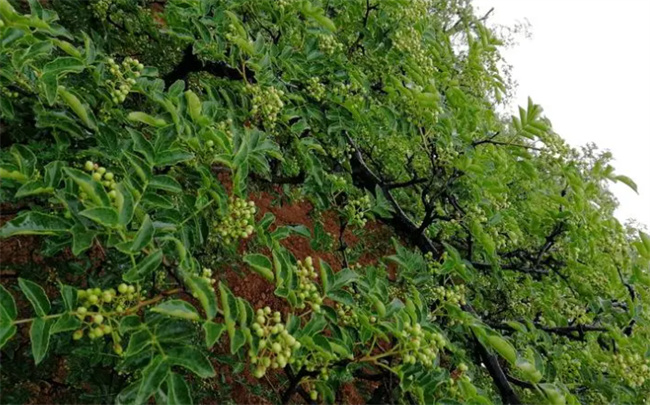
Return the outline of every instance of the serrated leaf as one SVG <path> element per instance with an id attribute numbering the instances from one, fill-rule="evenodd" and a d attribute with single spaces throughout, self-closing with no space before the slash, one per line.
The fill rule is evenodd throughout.
<path id="1" fill-rule="evenodd" d="M 219 323 L 215 323 L 211 321 L 207 321 L 203 324 L 203 328 L 205 332 L 205 337 L 206 345 L 208 349 L 212 347 L 220 338 L 226 328 L 224 324 Z"/>
<path id="2" fill-rule="evenodd" d="M 92 246 L 93 241 L 97 233 L 94 231 L 86 229 L 83 225 L 77 224 L 71 230 L 72 235 L 73 239 L 72 248 L 72 252 L 76 257 Z"/>
<path id="3" fill-rule="evenodd" d="M 158 268 L 162 262 L 163 258 L 163 254 L 161 250 L 157 250 L 151 253 L 137 264 L 137 265 L 128 271 L 123 277 L 124 281 L 130 282 L 134 282 L 142 279 L 148 276 Z"/>
<path id="4" fill-rule="evenodd" d="M 269 281 L 274 281 L 274 274 L 272 268 L 272 262 L 265 255 L 259 254 L 248 254 L 243 257 L 243 261 L 247 263 L 254 271 Z"/>
<path id="5" fill-rule="evenodd" d="M 139 132 L 129 128 L 129 132 L 133 141 L 135 146 L 135 150 L 141 153 L 151 165 L 155 162 L 155 153 L 153 145 Z"/>
<path id="6" fill-rule="evenodd" d="M 17 329 L 16 325 L 10 324 L 4 324 L 0 323 L 0 349 L 2 349 L 7 342 L 16 334 L 17 330 Z"/>
<path id="7" fill-rule="evenodd" d="M 108 227 L 113 227 L 117 226 L 119 217 L 117 212 L 114 208 L 102 207 L 95 207 L 80 212 L 79 214 L 103 226 Z"/>
<path id="8" fill-rule="evenodd" d="M 131 192 L 124 184 L 120 183 L 116 189 L 117 193 L 116 194 L 115 202 L 118 212 L 118 221 L 120 225 L 127 225 L 131 222 L 134 212 L 135 208 L 133 196 Z"/>
<path id="9" fill-rule="evenodd" d="M 231 339 L 230 344 L 231 354 L 235 354 L 243 347 L 246 342 L 246 338 L 244 334 L 241 329 L 236 329 L 233 338 Z"/>
<path id="10" fill-rule="evenodd" d="M 156 158 L 156 166 L 169 166 L 177 164 L 181 162 L 192 160 L 195 156 L 191 153 L 187 152 L 180 149 L 171 149 L 160 152 Z"/>
<path id="11" fill-rule="evenodd" d="M 135 355 L 139 353 L 151 344 L 151 336 L 149 332 L 150 331 L 142 330 L 131 334 L 127 348 L 125 352 L 125 356 L 128 357 Z M 123 328 L 120 324 L 120 332 Z"/>
<path id="12" fill-rule="evenodd" d="M 33 180 L 22 185 L 17 191 L 14 198 L 22 198 L 35 195 L 51 193 L 53 192 L 53 188 L 47 187 L 39 180 Z"/>
<path id="13" fill-rule="evenodd" d="M 144 219 L 139 229 L 132 242 L 130 248 L 131 252 L 135 253 L 139 252 L 143 249 L 153 241 L 154 232 L 154 228 L 149 215 L 147 214 Z"/>
<path id="14" fill-rule="evenodd" d="M 66 313 L 59 317 L 51 328 L 51 334 L 55 334 L 57 333 L 75 330 L 79 329 L 82 325 L 80 320 L 76 316 Z"/>
<path id="15" fill-rule="evenodd" d="M 105 207 L 110 207 L 110 200 L 102 185 L 98 182 L 93 180 L 91 176 L 79 170 L 67 167 L 63 168 L 63 170 L 80 188 L 82 192 L 86 193 L 89 198 L 96 204 Z"/>
<path id="16" fill-rule="evenodd" d="M 42 317 L 47 315 L 51 309 L 50 302 L 44 290 L 37 284 L 29 280 L 18 278 L 19 287 L 31 303 L 38 317 Z"/>
<path id="17" fill-rule="evenodd" d="M 68 231 L 69 227 L 68 223 L 64 219 L 51 215 L 33 211 L 29 211 L 21 214 L 5 224 L 0 230 L 0 238 L 4 238 L 17 235 L 54 235 Z"/>
<path id="18" fill-rule="evenodd" d="M 169 373 L 169 365 L 162 356 L 155 356 L 142 372 L 142 379 L 139 386 L 135 402 L 137 404 L 146 403 L 149 398 L 156 392 Z"/>
<path id="19" fill-rule="evenodd" d="M 17 310 L 14 298 L 5 287 L 0 284 L 0 325 L 4 324 L 6 320 L 11 321 L 15 320 L 17 316 Z"/>
<path id="20" fill-rule="evenodd" d="M 192 305 L 185 301 L 178 299 L 166 301 L 152 309 L 153 312 L 159 313 L 167 316 L 180 318 L 190 320 L 196 320 L 200 319 L 199 313 Z"/>
<path id="21" fill-rule="evenodd" d="M 59 288 L 60 288 L 61 295 L 64 303 L 65 308 L 70 311 L 74 310 L 76 308 L 77 298 L 77 289 L 73 287 L 68 285 L 60 284 Z"/>
<path id="22" fill-rule="evenodd" d="M 157 118 L 143 112 L 130 112 L 127 117 L 130 121 L 143 123 L 155 127 L 163 127 L 168 124 L 163 118 Z"/>
<path id="23" fill-rule="evenodd" d="M 182 188 L 180 184 L 173 177 L 165 175 L 157 175 L 152 178 L 148 186 L 153 189 L 158 189 L 168 191 L 174 193 L 178 193 L 182 192 Z"/>
<path id="24" fill-rule="evenodd" d="M 196 294 L 197 298 L 202 305 L 208 320 L 213 319 L 217 313 L 217 303 L 215 294 L 208 282 L 202 278 L 197 276 L 188 276 L 184 281 L 193 294 Z"/>
<path id="25" fill-rule="evenodd" d="M 50 321 L 47 321 L 40 318 L 35 318 L 32 322 L 30 330 L 30 338 L 33 358 L 37 366 L 43 359 L 47 353 L 50 339 Z"/>
<path id="26" fill-rule="evenodd" d="M 170 373 L 167 377 L 166 383 L 167 385 L 167 401 L 168 405 L 193 405 L 192 399 L 189 388 L 183 377 L 175 373 Z"/>
<path id="27" fill-rule="evenodd" d="M 178 346 L 166 351 L 167 358 L 170 364 L 181 366 L 191 371 L 199 377 L 204 378 L 213 377 L 216 373 L 211 363 L 203 353 L 197 349 L 191 346 L 178 347 Z"/>

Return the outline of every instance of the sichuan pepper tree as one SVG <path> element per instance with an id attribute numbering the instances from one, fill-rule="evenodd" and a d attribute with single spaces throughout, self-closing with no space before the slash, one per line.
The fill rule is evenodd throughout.
<path id="1" fill-rule="evenodd" d="M 47 275 L 21 270 L 17 282 L 0 286 L 0 345 L 3 349 L 2 379 L 10 379 L 17 342 L 29 335 L 31 354 L 37 367 L 49 357 L 66 356 L 96 370 L 111 369 L 120 373 L 116 388 L 112 377 L 107 400 L 122 403 L 190 403 L 210 394 L 202 380 L 222 391 L 211 357 L 218 346 L 228 352 L 232 370 L 248 369 L 255 378 L 286 375 L 287 384 L 269 396 L 273 402 L 294 400 L 296 392 L 309 402 L 335 402 L 344 383 L 356 384 L 369 403 L 642 403 L 650 391 L 648 301 L 650 237 L 620 224 L 612 215 L 618 203 L 606 186 L 613 180 L 636 186 L 610 166 L 611 156 L 591 146 L 579 151 L 567 146 L 532 100 L 512 118 L 498 113 L 512 90 L 501 70 L 502 38 L 486 27 L 466 0 L 282 0 L 54 1 L 0 2 L 0 105 L 2 140 L 0 171 L 3 205 L 19 206 L 17 215 L 0 228 L 0 238 L 40 235 L 42 256 L 72 255 L 76 260 Z M 380 221 L 394 231 L 394 253 L 366 267 L 355 262 L 360 252 L 323 234 L 323 217 L 315 214 L 313 226 L 274 226 L 274 215 L 258 211 L 250 193 L 270 184 L 283 186 L 281 199 L 310 201 L 316 213 L 335 212 L 341 227 L 363 239 L 368 221 Z M 236 264 L 265 278 L 288 309 L 282 313 L 235 295 L 223 276 L 224 266 Z M 285 241 L 294 234 L 336 250 L 342 269 L 336 272 L 326 261 L 292 255 Z M 104 254 L 97 273 L 74 267 L 98 249 Z"/>

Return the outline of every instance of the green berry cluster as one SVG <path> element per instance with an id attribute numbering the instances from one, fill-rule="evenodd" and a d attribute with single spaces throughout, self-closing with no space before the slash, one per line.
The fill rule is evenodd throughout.
<path id="1" fill-rule="evenodd" d="M 246 93 L 251 94 L 252 100 L 251 114 L 262 119 L 271 126 L 274 126 L 280 112 L 284 106 L 284 102 L 282 100 L 282 96 L 284 96 L 284 91 L 277 89 L 274 87 L 267 87 L 265 88 L 259 85 L 254 85 L 248 84 L 245 88 Z"/>
<path id="2" fill-rule="evenodd" d="M 216 129 L 222 132 L 228 136 L 230 138 L 232 138 L 233 134 L 232 135 L 231 127 L 234 121 L 230 118 L 227 119 L 222 121 L 219 121 L 216 125 Z"/>
<path id="3" fill-rule="evenodd" d="M 356 328 L 360 326 L 359 320 L 358 316 L 356 312 L 352 307 L 348 305 L 344 305 L 337 302 L 336 307 L 338 318 L 343 325 L 346 326 L 354 327 Z"/>
<path id="4" fill-rule="evenodd" d="M 635 388 L 643 386 L 648 381 L 650 381 L 650 360 L 641 356 L 639 353 L 618 353 L 613 356 L 613 364 L 602 364 L 603 370 L 605 372 L 615 373 L 617 375 L 631 387 Z"/>
<path id="5" fill-rule="evenodd" d="M 332 55 L 332 54 L 343 49 L 343 44 L 337 41 L 333 35 L 326 34 L 319 37 L 319 49 L 324 53 L 328 55 Z"/>
<path id="6" fill-rule="evenodd" d="M 327 179 L 331 182 L 333 189 L 338 191 L 341 190 L 345 189 L 347 185 L 347 181 L 345 177 L 334 174 L 327 174 Z"/>
<path id="7" fill-rule="evenodd" d="M 466 289 L 464 284 L 459 284 L 448 288 L 441 286 L 431 287 L 430 292 L 432 298 L 437 300 L 441 303 L 448 303 L 457 306 L 466 305 L 465 293 L 466 295 Z"/>
<path id="8" fill-rule="evenodd" d="M 215 290 L 213 285 L 218 281 L 211 276 L 213 276 L 213 272 L 211 269 L 203 267 L 201 274 L 201 278 L 203 278 L 210 286 L 213 292 Z M 196 294 L 195 297 L 196 299 Z"/>
<path id="9" fill-rule="evenodd" d="M 318 77 L 311 77 L 307 82 L 307 91 L 311 97 L 318 101 L 322 100 L 325 94 L 326 90 L 325 86 L 320 82 Z"/>
<path id="10" fill-rule="evenodd" d="M 116 179 L 114 173 L 110 172 L 104 167 L 101 166 L 97 163 L 90 161 L 86 161 L 84 165 L 84 170 L 90 172 L 93 180 L 99 182 L 108 190 L 108 194 L 111 199 L 116 199 L 117 193 L 115 190 L 117 186 Z M 82 200 L 86 198 L 85 193 L 81 193 Z"/>
<path id="11" fill-rule="evenodd" d="M 254 201 L 245 201 L 244 199 L 231 197 L 229 203 L 228 214 L 220 219 L 216 225 L 216 230 L 221 237 L 225 244 L 229 244 L 241 238 L 247 238 L 254 232 L 254 215 L 256 211 Z"/>
<path id="12" fill-rule="evenodd" d="M 423 329 L 419 323 L 407 323 L 401 333 L 398 337 L 400 349 L 402 355 L 403 363 L 408 364 L 413 364 L 420 363 L 427 367 L 432 367 L 435 359 L 439 350 L 445 347 L 446 343 L 442 335 Z"/>
<path id="13" fill-rule="evenodd" d="M 109 9 L 112 3 L 112 0 L 97 0 L 90 2 L 89 7 L 92 13 L 97 19 L 101 20 L 105 20 L 107 17 Z"/>
<path id="14" fill-rule="evenodd" d="M 16 98 L 20 95 L 16 92 L 13 92 L 8 89 L 8 88 L 1 86 L 0 87 L 0 95 L 4 96 L 3 97 L 12 98 Z"/>
<path id="15" fill-rule="evenodd" d="M 78 299 L 82 305 L 77 308 L 76 315 L 79 319 L 83 321 L 83 326 L 72 334 L 75 341 L 83 338 L 85 332 L 89 339 L 93 340 L 107 336 L 111 336 L 114 344 L 113 346 L 115 351 L 118 355 L 122 353 L 123 349 L 120 343 L 121 339 L 115 328 L 118 326 L 118 321 L 114 319 L 114 316 L 124 313 L 126 309 L 138 302 L 140 298 L 140 291 L 133 286 L 122 283 L 118 286 L 117 291 L 112 288 L 103 290 L 99 288 L 92 288 L 77 291 Z"/>
<path id="16" fill-rule="evenodd" d="M 282 321 L 280 312 L 272 312 L 270 306 L 257 310 L 255 320 L 252 326 L 253 331 L 259 339 L 257 349 L 251 348 L 248 353 L 252 364 L 256 365 L 253 375 L 257 378 L 263 377 L 269 367 L 273 369 L 280 368 L 284 368 L 292 358 L 293 351 L 298 349 L 301 345 L 286 329 Z"/>
<path id="17" fill-rule="evenodd" d="M 344 211 L 348 219 L 348 223 L 353 226 L 357 226 L 362 228 L 366 225 L 367 221 L 365 213 L 370 210 L 371 204 L 369 196 L 365 194 L 365 196 L 355 199 L 349 200 L 345 207 L 344 206 Z"/>
<path id="18" fill-rule="evenodd" d="M 330 154 L 332 158 L 336 159 L 340 162 L 342 162 L 347 159 L 348 160 L 352 158 L 352 156 L 353 148 L 349 145 L 346 144 L 345 148 L 341 149 L 335 148 L 331 148 L 330 150 Z"/>
<path id="19" fill-rule="evenodd" d="M 297 307 L 300 309 L 305 308 L 306 303 L 310 305 L 313 311 L 318 312 L 321 310 L 322 298 L 318 286 L 314 281 L 319 277 L 313 265 L 313 259 L 310 257 L 306 257 L 303 262 L 298 260 L 295 272 L 298 277 L 297 293 L 298 303 Z"/>
<path id="20" fill-rule="evenodd" d="M 107 61 L 109 67 L 109 71 L 113 77 L 104 81 L 109 90 L 111 96 L 111 100 L 116 104 L 124 102 L 132 87 L 136 82 L 136 78 L 140 76 L 141 72 L 144 68 L 144 65 L 137 60 L 127 56 L 122 62 L 121 66 L 117 64 L 113 58 L 108 58 Z"/>

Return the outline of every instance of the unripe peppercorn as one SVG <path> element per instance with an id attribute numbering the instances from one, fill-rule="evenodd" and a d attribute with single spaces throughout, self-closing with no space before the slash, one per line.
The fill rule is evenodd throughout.
<path id="1" fill-rule="evenodd" d="M 93 171 L 94 167 L 94 163 L 91 161 L 86 161 L 84 167 L 85 170 L 88 171 Z"/>
<path id="2" fill-rule="evenodd" d="M 126 293 L 128 290 L 128 286 L 125 284 L 123 283 L 118 286 L 118 292 L 122 294 Z"/>
<path id="3" fill-rule="evenodd" d="M 101 324 L 103 322 L 104 318 L 101 314 L 98 314 L 93 316 L 93 322 L 96 324 Z"/>
<path id="4" fill-rule="evenodd" d="M 76 330 L 73 334 L 73 339 L 76 340 L 80 340 L 83 336 L 83 330 L 79 329 L 81 330 Z"/>
<path id="5" fill-rule="evenodd" d="M 102 174 L 101 174 L 97 172 L 93 173 L 92 176 L 93 180 L 97 181 L 101 181 L 102 177 Z"/>

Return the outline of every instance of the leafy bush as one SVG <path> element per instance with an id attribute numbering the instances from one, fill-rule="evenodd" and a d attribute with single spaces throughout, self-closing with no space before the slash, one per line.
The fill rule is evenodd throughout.
<path id="1" fill-rule="evenodd" d="M 36 373 L 53 357 L 66 357 L 74 369 L 67 379 L 87 382 L 97 396 L 77 397 L 80 402 L 143 403 L 149 401 L 186 404 L 227 391 L 213 365 L 226 363 L 233 374 L 250 372 L 255 378 L 272 377 L 281 389 L 258 393 L 273 402 L 303 399 L 309 402 L 340 402 L 343 388 L 353 386 L 369 403 L 642 403 L 650 392 L 648 305 L 650 238 L 613 218 L 616 201 L 607 188 L 607 181 L 634 182 L 613 172 L 609 155 L 590 147 L 578 152 L 566 145 L 532 101 L 510 120 L 497 113 L 509 96 L 508 78 L 501 75 L 500 38 L 482 24 L 469 3 L 459 0 L 256 0 L 171 0 L 160 2 L 115 0 L 28 2 L 13 5 L 0 0 L 0 113 L 3 138 L 0 156 L 3 208 L 16 207 L 19 213 L 0 228 L 3 244 L 26 235 L 40 235 L 42 264 L 19 269 L 19 279 L 0 285 L 0 339 L 3 386 L 25 370 L 8 359 L 19 357 L 28 332 Z M 308 202 L 313 209 L 312 223 L 284 225 L 254 203 L 258 191 L 277 195 L 278 204 Z M 236 293 L 224 271 L 234 266 L 267 281 L 277 298 L 260 307 Z M 382 222 L 395 234 L 394 245 L 369 265 L 359 262 L 373 222 Z M 315 249 L 335 251 L 337 263 L 294 255 L 291 244 L 306 237 Z M 327 235 L 327 214 L 339 220 L 339 235 Z M 27 400 L 6 389 L 6 402 Z M 362 243 L 348 246 L 350 232 Z"/>

